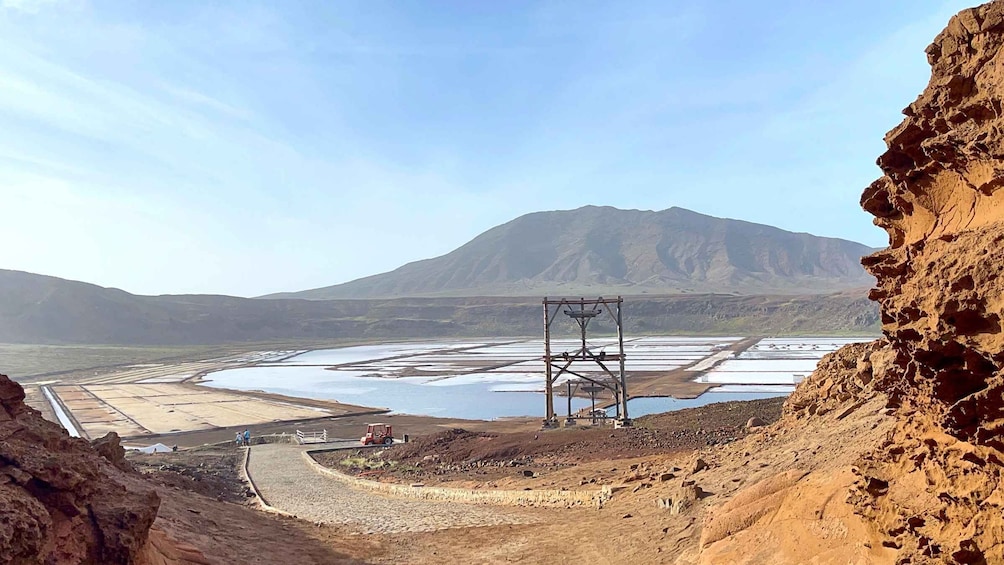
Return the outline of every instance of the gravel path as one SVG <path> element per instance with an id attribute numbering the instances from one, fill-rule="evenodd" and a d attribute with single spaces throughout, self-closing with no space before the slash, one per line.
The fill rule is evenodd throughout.
<path id="1" fill-rule="evenodd" d="M 537 521 L 531 512 L 519 509 L 391 498 L 376 493 L 359 490 L 312 469 L 302 456 L 303 447 L 278 444 L 253 446 L 250 456 L 248 470 L 259 491 L 271 506 L 310 521 L 355 526 L 365 533 L 420 532 L 462 527 L 533 523 Z"/>

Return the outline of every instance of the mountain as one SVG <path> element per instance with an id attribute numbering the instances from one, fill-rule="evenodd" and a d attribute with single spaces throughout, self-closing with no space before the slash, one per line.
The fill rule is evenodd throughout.
<path id="1" fill-rule="evenodd" d="M 676 207 L 656 212 L 589 206 L 574 210 L 531 213 L 486 231 L 450 254 L 410 263 L 393 271 L 319 289 L 271 295 L 266 298 L 338 299 L 437 296 L 519 296 L 617 294 L 664 294 L 684 292 L 759 294 L 809 294 L 872 286 L 874 280 L 860 265 L 861 257 L 876 251 L 857 242 L 790 232 L 766 225 L 712 217 Z"/>
<path id="2" fill-rule="evenodd" d="M 203 345 L 247 342 L 320 343 L 366 339 L 423 339 L 444 337 L 540 336 L 540 298 L 523 297 L 479 297 L 333 300 L 257 299 L 202 295 L 140 296 L 94 285 L 16 271 L 0 270 L 0 343 L 143 345 Z M 860 292 L 846 292 L 830 295 L 784 296 L 739 296 L 690 294 L 628 298 L 625 302 L 625 326 L 630 333 L 714 333 L 779 334 L 858 333 L 877 332 L 879 320 L 875 306 Z M 597 320 L 597 330 L 612 330 Z"/>

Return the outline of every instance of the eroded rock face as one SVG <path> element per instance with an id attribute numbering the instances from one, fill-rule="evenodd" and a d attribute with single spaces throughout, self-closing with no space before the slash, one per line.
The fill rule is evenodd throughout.
<path id="1" fill-rule="evenodd" d="M 939 422 L 956 437 L 1003 447 L 995 430 L 987 426 L 1004 415 L 1000 402 L 986 402 L 988 389 L 1002 390 L 994 375 L 1004 362 L 1004 337 L 1001 333 L 1001 317 L 1004 312 L 1004 284 L 998 278 L 1004 268 L 1004 191 L 997 190 L 1004 185 L 1004 112 L 1001 107 L 1004 91 L 1004 3 L 994 2 L 956 15 L 927 51 L 933 69 L 931 82 L 923 94 L 905 110 L 907 119 L 885 137 L 889 148 L 878 160 L 885 175 L 863 192 L 862 205 L 890 235 L 890 247 L 865 259 L 866 267 L 879 279 L 871 297 L 880 303 L 884 331 L 893 349 L 901 355 L 891 374 L 900 381 L 887 387 L 901 400 L 939 412 Z"/>
<path id="2" fill-rule="evenodd" d="M 139 480 L 127 480 L 125 474 L 95 452 L 85 440 L 70 437 L 57 425 L 42 419 L 38 412 L 25 405 L 23 388 L 0 374 L 0 563 L 33 564 L 122 564 L 135 562 L 147 541 L 148 532 L 156 517 L 159 499 L 154 489 Z"/>
<path id="3" fill-rule="evenodd" d="M 823 357 L 820 361 L 814 374 L 797 388 L 785 404 L 783 414 L 785 418 L 794 419 L 822 416 L 836 410 L 846 410 L 848 401 L 863 402 L 879 393 L 874 386 L 874 373 L 873 356 L 878 362 L 878 355 L 888 344 L 880 340 L 870 343 L 849 345 Z"/>
<path id="4" fill-rule="evenodd" d="M 1004 296 L 1004 167 L 1004 2 L 998 1 L 958 13 L 927 50 L 933 76 L 925 92 L 903 112 L 908 117 L 885 137 L 889 149 L 877 160 L 885 175 L 866 189 L 860 203 L 890 235 L 890 247 L 863 260 L 879 282 L 870 296 L 880 304 L 885 340 L 870 355 L 872 387 L 889 395 L 890 405 L 897 407 L 899 425 L 884 447 L 861 461 L 854 504 L 886 540 L 883 545 L 897 549 L 899 562 L 1004 563 L 1004 491 L 1000 490 L 1004 460 L 1004 335 L 1001 331 Z"/>

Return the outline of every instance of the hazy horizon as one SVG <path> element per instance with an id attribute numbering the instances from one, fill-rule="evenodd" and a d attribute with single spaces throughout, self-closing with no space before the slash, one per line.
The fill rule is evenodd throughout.
<path id="1" fill-rule="evenodd" d="M 534 3 L 166 3 L 126 4 L 94 0 L 0 0 L 0 190 L 5 208 L 0 267 L 84 281 L 140 294 L 192 293 L 249 296 L 326 286 L 385 271 L 455 249 L 485 230 L 530 212 L 594 205 L 653 210 L 675 207 L 882 247 L 886 237 L 856 205 L 862 189 L 881 174 L 873 161 L 884 149 L 882 138 L 929 79 L 924 49 L 954 13 L 970 4 L 956 1 L 849 2 L 823 6 L 784 0 L 765 7 L 740 2 Z"/>

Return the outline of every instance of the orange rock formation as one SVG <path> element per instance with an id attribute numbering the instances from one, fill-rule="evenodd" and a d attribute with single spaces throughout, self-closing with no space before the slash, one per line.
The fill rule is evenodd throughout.
<path id="1" fill-rule="evenodd" d="M 204 559 L 198 551 L 173 542 L 162 532 L 152 528 L 161 501 L 154 488 L 131 469 L 115 434 L 95 441 L 97 451 L 85 440 L 69 437 L 61 427 L 43 419 L 37 411 L 25 405 L 23 387 L 0 374 L 0 564 L 138 564 L 142 565 L 204 563 Z"/>
<path id="2" fill-rule="evenodd" d="M 888 394 L 890 404 L 898 409 L 899 425 L 882 449 L 863 458 L 855 501 L 860 513 L 876 525 L 888 546 L 898 549 L 898 562 L 915 563 L 930 560 L 964 563 L 1004 563 L 1004 493 L 999 489 L 1004 462 L 1004 375 L 1004 337 L 1000 324 L 1004 308 L 1004 244 L 1004 144 L 1004 1 L 960 12 L 927 50 L 933 76 L 925 92 L 905 110 L 906 120 L 886 136 L 888 150 L 878 159 L 885 175 L 864 191 L 862 205 L 890 235 L 890 247 L 865 259 L 865 266 L 879 279 L 871 297 L 880 303 L 886 344 L 871 357 L 876 388 Z"/>
<path id="3" fill-rule="evenodd" d="M 865 190 L 860 203 L 888 233 L 891 246 L 862 260 L 878 281 L 870 296 L 880 304 L 884 338 L 871 344 L 851 346 L 829 355 L 789 399 L 783 419 L 773 430 L 783 438 L 839 421 L 865 404 L 895 419 L 891 428 L 858 428 L 842 441 L 864 445 L 881 438 L 878 446 L 862 447 L 858 458 L 840 463 L 853 473 L 851 481 L 839 466 L 820 467 L 794 483 L 787 474 L 737 493 L 732 501 L 707 510 L 700 561 L 766 562 L 945 563 L 978 564 L 1004 563 L 1004 338 L 1001 328 L 1004 303 L 1004 177 L 1004 0 L 960 12 L 926 50 L 933 74 L 926 90 L 903 111 L 907 118 L 886 136 L 888 149 L 877 161 L 885 175 Z"/>

